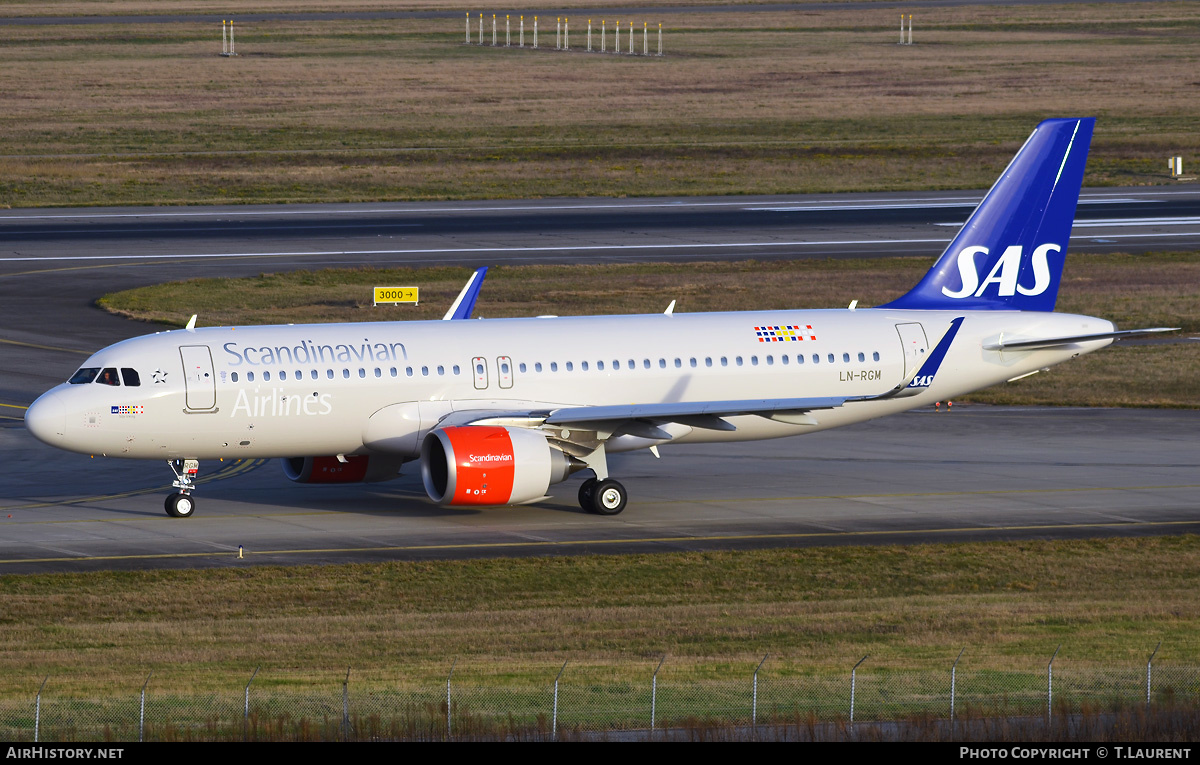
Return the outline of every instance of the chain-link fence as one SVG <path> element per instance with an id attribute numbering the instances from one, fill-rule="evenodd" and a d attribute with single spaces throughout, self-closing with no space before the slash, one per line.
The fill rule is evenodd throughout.
<path id="1" fill-rule="evenodd" d="M 670 729 L 717 725 L 749 730 L 754 725 L 875 723 L 888 721 L 1055 717 L 1073 712 L 1175 707 L 1200 703 L 1200 666 L 1142 664 L 1111 666 L 1050 658 L 966 660 L 914 669 L 872 663 L 869 656 L 856 665 L 848 661 L 844 671 L 810 669 L 778 658 L 757 663 L 656 660 L 643 665 L 583 663 L 543 667 L 457 664 L 442 678 L 313 677 L 255 670 L 244 687 L 215 692 L 170 690 L 192 685 L 177 678 L 147 679 L 142 688 L 89 694 L 77 679 L 58 689 L 52 676 L 25 696 L 0 699 L 0 741 L 256 740 L 501 739 L 547 740 L 560 737 L 636 731 L 648 736 Z"/>

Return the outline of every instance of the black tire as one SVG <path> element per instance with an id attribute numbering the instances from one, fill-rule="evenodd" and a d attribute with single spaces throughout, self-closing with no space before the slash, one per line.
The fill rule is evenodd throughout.
<path id="1" fill-rule="evenodd" d="M 169 516 L 179 518 L 186 518 L 190 517 L 194 514 L 196 505 L 194 498 L 189 494 L 177 493 L 168 496 L 165 500 L 164 505 L 166 511 Z"/>
<path id="2" fill-rule="evenodd" d="M 595 477 L 586 479 L 581 485 L 578 494 L 578 500 L 581 508 L 590 513 L 596 512 L 593 505 L 594 489 L 598 481 Z"/>
<path id="3" fill-rule="evenodd" d="M 597 483 L 593 490 L 592 502 L 593 510 L 597 515 L 612 516 L 619 514 L 625 509 L 628 498 L 628 494 L 624 486 L 615 480 L 607 479 Z"/>

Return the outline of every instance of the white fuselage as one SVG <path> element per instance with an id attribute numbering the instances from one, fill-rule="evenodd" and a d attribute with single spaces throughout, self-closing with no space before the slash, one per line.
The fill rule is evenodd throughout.
<path id="1" fill-rule="evenodd" d="M 387 453 L 406 460 L 418 457 L 421 437 L 449 413 L 470 410 L 518 411 L 605 405 L 883 394 L 908 380 L 956 317 L 965 317 L 932 385 L 915 396 L 858 402 L 810 413 L 801 424 L 748 415 L 727 418 L 737 430 L 725 431 L 670 424 L 671 443 L 752 440 L 808 433 L 878 417 L 950 398 L 1045 368 L 1110 344 L 1108 338 L 1048 350 L 994 351 L 983 348 L 1001 337 L 1073 336 L 1111 332 L 1111 322 L 1086 316 L 1018 311 L 918 311 L 862 309 L 782 311 L 208 328 L 162 332 L 117 343 L 91 356 L 84 368 L 136 370 L 140 385 L 63 384 L 48 392 L 31 409 L 30 427 L 38 437 L 71 451 L 127 458 L 200 459 Z M 608 447 L 612 452 L 666 442 L 618 435 Z"/>

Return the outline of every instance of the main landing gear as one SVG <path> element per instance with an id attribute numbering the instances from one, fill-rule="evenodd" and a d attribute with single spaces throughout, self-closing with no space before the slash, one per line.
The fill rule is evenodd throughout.
<path id="1" fill-rule="evenodd" d="M 198 472 L 198 460 L 177 460 L 167 460 L 168 465 L 177 478 L 172 485 L 180 491 L 165 498 L 164 505 L 167 514 L 172 517 L 185 518 L 192 516 L 195 511 L 196 503 L 192 493 L 194 486 L 193 478 Z"/>
<path id="2" fill-rule="evenodd" d="M 600 515 L 611 516 L 621 513 L 625 508 L 628 498 L 628 493 L 624 486 L 616 480 L 610 479 L 600 480 L 594 477 L 585 480 L 580 487 L 578 496 L 580 506 L 587 512 Z"/>

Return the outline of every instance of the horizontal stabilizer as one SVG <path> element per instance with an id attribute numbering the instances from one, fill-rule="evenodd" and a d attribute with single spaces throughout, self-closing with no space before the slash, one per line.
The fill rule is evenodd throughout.
<path id="1" fill-rule="evenodd" d="M 1109 339 L 1114 340 L 1148 336 L 1160 333 L 1178 331 L 1180 328 L 1149 328 L 1136 330 L 1116 331 L 1105 333 L 1049 338 L 1039 338 L 1035 339 L 1023 338 L 1005 339 L 1002 334 L 997 342 L 984 345 L 984 349 L 994 351 L 1017 350 L 1030 350 L 1054 348 L 1080 343 Z"/>

